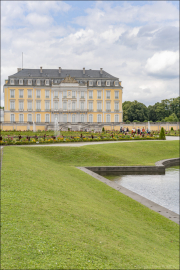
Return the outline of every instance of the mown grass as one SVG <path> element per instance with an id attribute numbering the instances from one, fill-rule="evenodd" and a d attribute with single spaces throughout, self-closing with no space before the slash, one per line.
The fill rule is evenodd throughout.
<path id="1" fill-rule="evenodd" d="M 120 165 L 134 165 L 141 164 L 152 165 L 158 160 L 168 158 L 178 157 L 178 142 L 158 142 L 126 143 L 99 145 L 92 145 L 78 148 L 66 147 L 4 147 L 1 187 L 2 198 L 1 207 L 2 212 L 1 269 L 8 269 L 179 269 L 179 226 L 175 223 L 154 212 L 137 202 L 98 181 L 92 177 L 79 170 L 75 166 Z"/>

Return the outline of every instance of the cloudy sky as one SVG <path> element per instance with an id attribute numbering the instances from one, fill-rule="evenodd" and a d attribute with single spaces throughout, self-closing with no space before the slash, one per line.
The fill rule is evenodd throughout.
<path id="1" fill-rule="evenodd" d="M 137 100 L 147 105 L 151 105 L 164 99 L 168 99 L 179 95 L 179 1 L 16 1 L 2 1 L 1 4 L 1 89 L 5 79 L 10 75 L 16 73 L 18 67 L 22 67 L 22 51 L 24 58 L 23 68 L 56 68 L 60 67 L 70 69 L 81 69 L 84 67 L 87 69 L 97 69 L 102 68 L 109 73 L 119 78 L 124 88 L 123 93 L 123 101 L 130 100 L 130 101 Z M 1 103 L 3 106 L 3 93 L 1 96 Z"/>

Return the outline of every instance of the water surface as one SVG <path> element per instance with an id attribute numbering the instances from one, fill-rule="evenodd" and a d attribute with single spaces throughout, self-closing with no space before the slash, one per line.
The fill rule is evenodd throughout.
<path id="1" fill-rule="evenodd" d="M 110 180 L 114 181 L 118 184 L 138 194 L 174 212 L 179 214 L 179 172 L 180 166 L 171 167 L 166 169 L 165 175 L 144 175 L 140 174 L 136 175 L 132 173 L 131 175 L 116 173 L 116 175 L 101 173 L 102 175 Z"/>

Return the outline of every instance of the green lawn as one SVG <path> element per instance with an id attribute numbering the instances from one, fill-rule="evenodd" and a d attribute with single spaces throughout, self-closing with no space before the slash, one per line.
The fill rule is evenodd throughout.
<path id="1" fill-rule="evenodd" d="M 157 161 L 161 159 L 179 157 L 179 141 L 156 142 L 142 142 L 95 145 L 80 147 L 4 147 L 1 184 L 1 216 L 2 226 L 1 231 L 2 235 L 1 242 L 1 269 L 8 269 L 144 269 L 179 269 L 179 226 L 175 223 L 158 214 L 79 170 L 74 166 L 121 165 L 136 165 L 141 164 L 152 165 Z"/>

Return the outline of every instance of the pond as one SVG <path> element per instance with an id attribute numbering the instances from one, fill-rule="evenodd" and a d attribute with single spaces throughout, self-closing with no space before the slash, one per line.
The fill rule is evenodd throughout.
<path id="1" fill-rule="evenodd" d="M 128 174 L 124 174 L 116 172 L 117 173 L 99 173 L 103 176 L 110 180 L 114 181 L 118 184 L 144 197 L 170 210 L 178 214 L 179 214 L 179 172 L 180 166 L 175 166 L 166 169 L 165 175 L 155 175 L 133 174 L 134 173 Z"/>

